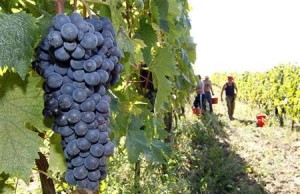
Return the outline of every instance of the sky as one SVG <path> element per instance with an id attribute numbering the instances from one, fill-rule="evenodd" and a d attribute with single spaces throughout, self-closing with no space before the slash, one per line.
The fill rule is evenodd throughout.
<path id="1" fill-rule="evenodd" d="M 194 65 L 195 74 L 203 76 L 210 75 L 215 72 L 223 72 L 266 71 L 274 66 L 281 64 L 291 64 L 300 65 L 300 0 L 188 0 L 192 8 L 190 16 L 192 27 L 191 34 L 196 44 L 197 59 Z"/>

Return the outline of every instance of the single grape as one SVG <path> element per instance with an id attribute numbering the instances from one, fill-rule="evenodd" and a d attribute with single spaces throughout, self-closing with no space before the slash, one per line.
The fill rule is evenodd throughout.
<path id="1" fill-rule="evenodd" d="M 71 21 L 69 17 L 63 14 L 56 14 L 54 17 L 52 23 L 52 27 L 53 25 L 55 29 L 60 30 L 61 30 L 62 26 L 67 23 L 70 23 Z"/>
<path id="2" fill-rule="evenodd" d="M 40 51 L 38 58 L 45 61 L 49 61 L 50 59 L 49 55 L 46 53 L 42 51 Z"/>
<path id="3" fill-rule="evenodd" d="M 113 46 L 113 42 L 111 38 L 104 38 L 103 43 L 104 46 L 108 49 L 109 49 Z"/>
<path id="4" fill-rule="evenodd" d="M 100 135 L 98 130 L 94 129 L 90 129 L 85 136 L 86 140 L 87 139 L 92 143 L 96 143 L 98 141 L 99 137 L 99 135 Z"/>
<path id="5" fill-rule="evenodd" d="M 101 113 L 105 113 L 109 112 L 109 103 L 105 100 L 100 100 L 100 101 L 96 106 L 97 111 L 99 111 Z"/>
<path id="6" fill-rule="evenodd" d="M 73 174 L 73 170 L 68 169 L 66 173 L 65 178 L 66 182 L 71 185 L 75 185 L 76 184 L 76 180 Z"/>
<path id="7" fill-rule="evenodd" d="M 73 78 L 75 81 L 80 82 L 84 81 L 85 79 L 85 74 L 84 70 L 76 70 L 75 72 L 74 70 Z"/>
<path id="8" fill-rule="evenodd" d="M 107 101 L 109 104 L 111 101 L 111 97 L 108 95 L 104 95 L 103 94 L 102 99 Z"/>
<path id="9" fill-rule="evenodd" d="M 59 88 L 62 84 L 62 80 L 63 80 L 61 75 L 57 73 L 51 73 L 47 76 L 46 81 L 47 85 L 51 88 L 56 89 L 54 88 Z"/>
<path id="10" fill-rule="evenodd" d="M 109 73 L 108 75 L 107 71 L 100 69 L 98 70 L 97 71 L 98 75 L 99 74 L 100 79 L 100 83 L 104 84 L 105 83 L 107 82 L 109 78 Z"/>
<path id="11" fill-rule="evenodd" d="M 56 122 L 58 126 L 64 126 L 68 125 L 68 123 L 67 116 L 63 114 L 63 115 L 60 116 L 56 118 Z"/>
<path id="12" fill-rule="evenodd" d="M 104 146 L 104 155 L 107 156 L 111 156 L 113 154 L 114 150 L 114 144 L 110 141 L 108 141 Z"/>
<path id="13" fill-rule="evenodd" d="M 98 32 L 102 30 L 103 28 L 103 22 L 99 19 L 97 18 L 93 18 L 87 22 L 91 23 L 94 27 L 95 31 L 99 31 Z"/>
<path id="14" fill-rule="evenodd" d="M 74 156 L 78 154 L 79 154 L 80 151 L 78 147 L 77 146 L 77 141 L 75 140 L 72 141 L 67 144 L 66 150 L 67 152 L 70 156 Z"/>
<path id="15" fill-rule="evenodd" d="M 67 61 L 70 57 L 70 56 L 66 50 L 65 51 L 64 47 L 62 47 L 54 51 L 54 54 L 57 60 L 58 59 L 60 61 Z"/>
<path id="16" fill-rule="evenodd" d="M 85 33 L 82 40 L 81 40 L 80 44 L 86 49 L 92 49 L 96 48 L 98 41 L 96 36 L 92 33 L 88 32 L 89 33 Z"/>
<path id="17" fill-rule="evenodd" d="M 61 47 L 63 44 L 63 40 L 59 31 L 51 31 L 47 36 L 47 40 L 50 45 L 55 48 Z"/>
<path id="18" fill-rule="evenodd" d="M 51 46 L 46 38 L 44 39 L 43 39 L 40 45 L 40 48 L 45 51 L 49 51 L 49 50 Z"/>
<path id="19" fill-rule="evenodd" d="M 65 94 L 64 94 L 60 96 L 58 102 L 60 108 L 62 109 L 66 109 L 70 108 L 73 102 L 73 100 L 72 96 Z"/>
<path id="20" fill-rule="evenodd" d="M 75 49 L 71 55 L 74 59 L 82 59 L 84 56 L 85 52 L 84 48 L 80 45 L 77 45 L 76 49 Z"/>
<path id="21" fill-rule="evenodd" d="M 99 180 L 101 176 L 101 174 L 99 170 L 93 170 L 95 171 L 90 171 L 88 174 L 88 179 L 91 181 L 99 181 Z"/>
<path id="22" fill-rule="evenodd" d="M 96 143 L 97 144 L 93 144 L 90 149 L 91 154 L 96 157 L 98 157 L 98 158 L 102 156 L 104 152 L 104 148 L 102 144 Z"/>
<path id="23" fill-rule="evenodd" d="M 76 26 L 74 24 L 70 23 L 68 23 L 64 24 L 61 28 L 61 34 L 64 39 L 68 41 L 72 41 L 76 39 L 78 34 L 78 30 Z"/>
<path id="24" fill-rule="evenodd" d="M 75 42 L 64 42 L 63 45 L 66 51 L 72 52 L 76 49 L 77 45 L 77 43 Z"/>
<path id="25" fill-rule="evenodd" d="M 99 160 L 99 166 L 103 166 L 102 167 L 106 166 L 106 156 L 102 156 Z M 100 172 L 101 173 L 102 173 L 101 169 Z"/>
<path id="26" fill-rule="evenodd" d="M 61 91 L 61 95 L 62 94 L 72 95 L 74 90 L 75 90 L 75 88 L 72 83 L 66 83 L 68 84 L 63 84 L 60 90 Z"/>
<path id="27" fill-rule="evenodd" d="M 75 178 L 81 180 L 87 177 L 88 174 L 88 170 L 86 169 L 84 165 L 77 167 L 74 168 L 73 173 L 73 174 Z M 78 184 L 78 181 L 77 182 Z"/>
<path id="28" fill-rule="evenodd" d="M 69 123 L 73 124 L 78 123 L 81 119 L 81 112 L 78 110 L 76 109 L 72 109 L 74 110 L 70 110 L 67 114 L 67 118 Z"/>
<path id="29" fill-rule="evenodd" d="M 95 118 L 95 113 L 93 112 L 82 112 L 82 121 L 87 122 L 85 123 L 89 123 L 88 124 L 93 122 Z"/>
<path id="30" fill-rule="evenodd" d="M 78 13 L 74 12 L 73 13 L 69 15 L 69 17 L 72 23 L 74 24 L 78 22 L 79 21 L 83 21 L 83 17 Z"/>
<path id="31" fill-rule="evenodd" d="M 92 181 L 88 182 L 87 187 L 88 189 L 92 191 L 97 190 L 98 190 L 99 186 L 99 180 L 95 181 Z"/>
<path id="32" fill-rule="evenodd" d="M 73 79 L 72 81 L 67 75 L 65 76 L 63 76 L 63 85 L 70 83 L 73 83 Z"/>
<path id="33" fill-rule="evenodd" d="M 105 132 L 100 132 L 99 134 L 99 138 L 98 142 L 101 144 L 106 144 L 108 141 L 108 134 L 105 130 Z"/>
<path id="34" fill-rule="evenodd" d="M 78 167 L 83 165 L 84 163 L 84 158 L 83 158 L 78 155 L 79 156 L 77 156 L 71 160 L 71 164 L 75 167 Z"/>
<path id="35" fill-rule="evenodd" d="M 86 72 L 91 72 L 95 71 L 97 66 L 96 67 L 96 62 L 94 60 L 90 59 L 89 60 L 85 60 L 83 64 L 83 67 Z"/>
<path id="36" fill-rule="evenodd" d="M 92 100 L 87 99 L 87 100 L 84 101 L 80 106 L 81 111 L 85 112 L 90 111 L 94 111 L 96 106 L 96 103 Z"/>
<path id="37" fill-rule="evenodd" d="M 64 137 L 66 137 L 71 135 L 75 132 L 68 126 L 63 126 L 65 127 L 58 127 L 57 130 L 58 134 L 59 133 Z"/>
<path id="38" fill-rule="evenodd" d="M 96 158 L 90 155 L 89 156 L 85 158 L 84 162 L 84 166 L 89 170 L 94 170 L 98 168 L 99 164 L 99 159 Z"/>
<path id="39" fill-rule="evenodd" d="M 84 78 L 84 80 L 88 85 L 93 86 L 97 85 L 100 81 L 100 77 L 98 73 L 97 72 L 93 72 L 91 73 L 85 73 Z"/>
<path id="40" fill-rule="evenodd" d="M 76 134 L 80 136 L 81 136 L 85 135 L 88 131 L 88 125 L 84 122 L 81 121 L 77 123 L 74 128 Z"/>
<path id="41" fill-rule="evenodd" d="M 85 100 L 87 97 L 86 91 L 84 89 L 80 88 L 76 88 L 73 93 L 72 96 L 75 102 L 81 103 L 81 102 L 85 101 Z"/>
<path id="42" fill-rule="evenodd" d="M 85 151 L 89 149 L 90 149 L 91 145 L 91 143 L 85 138 L 78 138 L 77 141 L 77 146 L 80 150 Z"/>
<path id="43" fill-rule="evenodd" d="M 83 62 L 85 62 L 81 60 L 77 61 L 79 60 L 71 60 L 70 62 L 70 66 L 75 70 L 82 70 L 83 68 Z"/>
<path id="44" fill-rule="evenodd" d="M 87 188 L 88 186 L 89 180 L 90 179 L 86 178 L 82 180 L 78 180 L 77 182 L 77 186 L 80 188 Z"/>

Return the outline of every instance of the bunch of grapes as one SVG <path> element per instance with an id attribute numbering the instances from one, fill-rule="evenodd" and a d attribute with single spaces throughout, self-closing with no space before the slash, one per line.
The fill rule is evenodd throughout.
<path id="1" fill-rule="evenodd" d="M 114 145 L 109 138 L 111 132 L 109 128 L 110 118 L 110 103 L 111 99 L 107 93 L 107 89 L 118 81 L 123 67 L 119 62 L 121 55 L 120 51 L 115 40 L 115 33 L 114 28 L 109 19 L 105 17 L 99 18 L 94 16 L 88 19 L 84 19 L 79 13 L 72 13 L 71 15 L 57 14 L 52 21 L 52 26 L 48 31 L 48 33 L 41 43 L 37 52 L 37 59 L 33 67 L 46 80 L 43 84 L 45 105 L 43 112 L 44 116 L 48 118 L 54 118 L 53 130 L 62 136 L 62 145 L 68 168 L 66 173 L 65 180 L 71 185 L 76 185 L 81 188 L 86 188 L 90 190 L 96 190 L 99 186 L 99 181 L 103 180 L 106 176 L 106 159 L 113 154 Z"/>

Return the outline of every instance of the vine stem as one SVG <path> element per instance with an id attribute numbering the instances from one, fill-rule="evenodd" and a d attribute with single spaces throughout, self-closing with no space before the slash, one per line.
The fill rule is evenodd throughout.
<path id="1" fill-rule="evenodd" d="M 91 10 L 86 0 L 81 0 L 84 6 L 84 10 L 82 11 L 87 11 L 89 16 L 91 17 L 92 15 Z M 82 14 L 85 16 L 86 16 L 86 14 Z"/>
<path id="2" fill-rule="evenodd" d="M 59 13 L 62 14 L 64 13 L 64 6 L 65 0 L 53 0 L 54 2 L 55 10 L 58 15 Z"/>

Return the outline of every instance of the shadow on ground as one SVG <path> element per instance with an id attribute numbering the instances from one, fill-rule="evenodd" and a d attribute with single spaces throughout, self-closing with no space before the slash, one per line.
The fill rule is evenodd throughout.
<path id="1" fill-rule="evenodd" d="M 214 115 L 207 114 L 200 117 L 200 122 L 196 122 L 192 132 L 191 133 L 193 154 L 190 160 L 191 167 L 190 171 L 192 188 L 191 189 L 192 193 L 202 193 L 219 194 L 228 193 L 263 194 L 268 192 L 264 190 L 264 187 L 254 180 L 251 176 L 251 170 L 245 161 L 235 153 L 232 147 L 230 147 L 225 129 L 227 128 L 226 124 L 220 120 L 221 115 Z M 255 121 L 239 121 L 252 124 Z"/>

